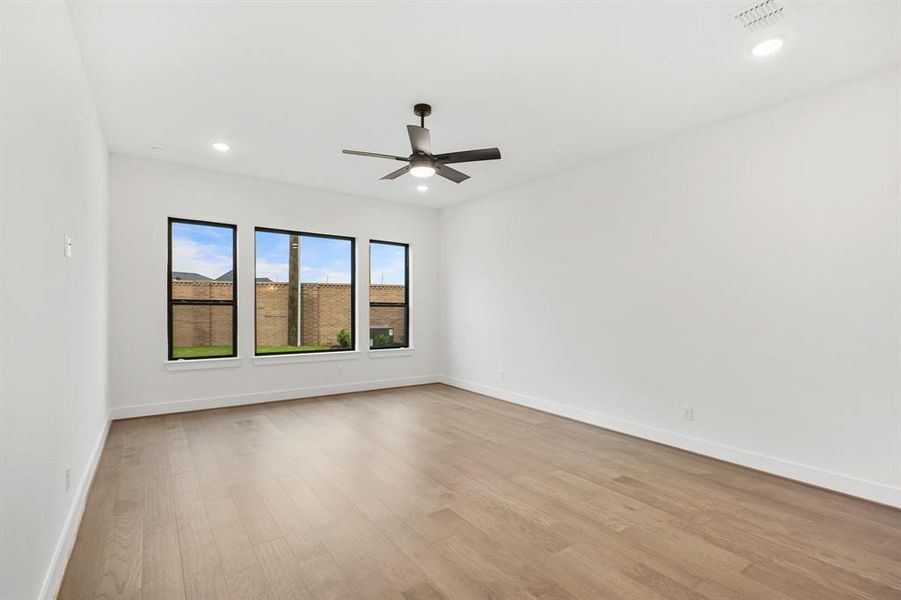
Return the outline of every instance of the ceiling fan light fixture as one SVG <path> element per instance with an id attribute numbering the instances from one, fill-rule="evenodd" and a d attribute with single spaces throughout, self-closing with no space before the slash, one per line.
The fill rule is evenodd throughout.
<path id="1" fill-rule="evenodd" d="M 433 164 L 428 160 L 411 160 L 409 173 L 415 177 L 422 178 L 432 177 L 435 174 L 436 170 Z"/>

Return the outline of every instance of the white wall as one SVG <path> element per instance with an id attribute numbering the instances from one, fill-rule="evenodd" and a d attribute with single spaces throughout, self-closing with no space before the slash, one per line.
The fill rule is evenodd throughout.
<path id="1" fill-rule="evenodd" d="M 2 527 L 0 537 L 0 597 L 11 600 L 32 599 L 55 588 L 82 509 L 81 502 L 107 422 L 107 153 L 64 2 L 7 3 L 0 4 L 0 200 L 0 438 L 0 490 L 2 494 Z M 63 238 L 67 232 L 75 242 L 73 258 L 63 258 Z M 71 490 L 65 492 L 65 467 L 71 467 Z"/>
<path id="2" fill-rule="evenodd" d="M 114 417 L 166 412 L 432 381 L 439 372 L 438 275 L 438 210 L 359 197 L 201 169 L 114 155 L 110 167 L 111 278 L 110 305 L 111 349 L 111 399 Z M 388 358 L 371 358 L 366 346 L 368 335 L 357 335 L 363 349 L 350 360 L 281 363 L 279 359 L 254 359 L 254 281 L 254 226 L 270 227 L 357 237 L 357 282 L 369 281 L 368 242 L 370 238 L 410 243 L 411 342 L 415 350 Z M 239 356 L 238 367 L 180 371 L 167 370 L 166 304 L 167 220 L 169 216 L 238 224 L 238 255 Z M 357 287 L 357 332 L 368 332 L 368 299 L 365 285 Z M 306 356 L 299 361 L 322 358 Z"/>
<path id="3" fill-rule="evenodd" d="M 442 306 L 448 382 L 598 424 L 901 506 L 901 361 L 901 261 L 899 257 L 899 167 L 899 73 L 896 69 L 611 158 L 602 162 L 442 211 Z M 694 407 L 694 421 L 681 420 L 681 407 Z"/>

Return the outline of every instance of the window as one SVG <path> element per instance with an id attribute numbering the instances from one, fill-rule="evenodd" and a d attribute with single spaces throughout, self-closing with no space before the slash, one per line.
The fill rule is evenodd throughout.
<path id="1" fill-rule="evenodd" d="M 170 218 L 168 224 L 168 360 L 232 357 L 237 355 L 236 227 L 231 225 Z"/>
<path id="2" fill-rule="evenodd" d="M 255 230 L 256 263 L 255 304 L 256 355 L 265 355 L 354 350 L 355 346 L 355 243 L 353 238 L 262 228 Z"/>
<path id="3" fill-rule="evenodd" d="M 408 284 L 409 270 L 408 256 L 409 248 L 408 244 L 370 240 L 370 286 L 369 290 L 370 310 L 370 348 L 376 349 L 391 348 L 409 347 L 409 288 Z"/>

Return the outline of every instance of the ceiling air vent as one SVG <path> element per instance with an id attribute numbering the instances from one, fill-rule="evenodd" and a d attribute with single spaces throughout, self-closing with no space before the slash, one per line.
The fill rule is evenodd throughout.
<path id="1" fill-rule="evenodd" d="M 733 20 L 745 30 L 749 32 L 761 30 L 772 26 L 779 22 L 786 16 L 782 5 L 774 0 L 766 0 L 747 7 L 733 15 Z"/>

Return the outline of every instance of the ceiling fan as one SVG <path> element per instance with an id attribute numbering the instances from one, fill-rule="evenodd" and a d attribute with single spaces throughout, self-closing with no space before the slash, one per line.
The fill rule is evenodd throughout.
<path id="1" fill-rule="evenodd" d="M 420 126 L 406 125 L 413 153 L 406 157 L 345 149 L 341 152 L 346 154 L 389 159 L 408 163 L 402 167 L 384 176 L 380 180 L 393 180 L 408 172 L 415 177 L 425 178 L 436 174 L 456 183 L 461 183 L 471 177 L 448 166 L 447 164 L 501 159 L 501 154 L 497 148 L 487 148 L 432 155 L 429 130 L 424 127 L 424 119 L 431 114 L 431 105 L 419 103 L 415 105 L 413 111 L 420 119 Z"/>

